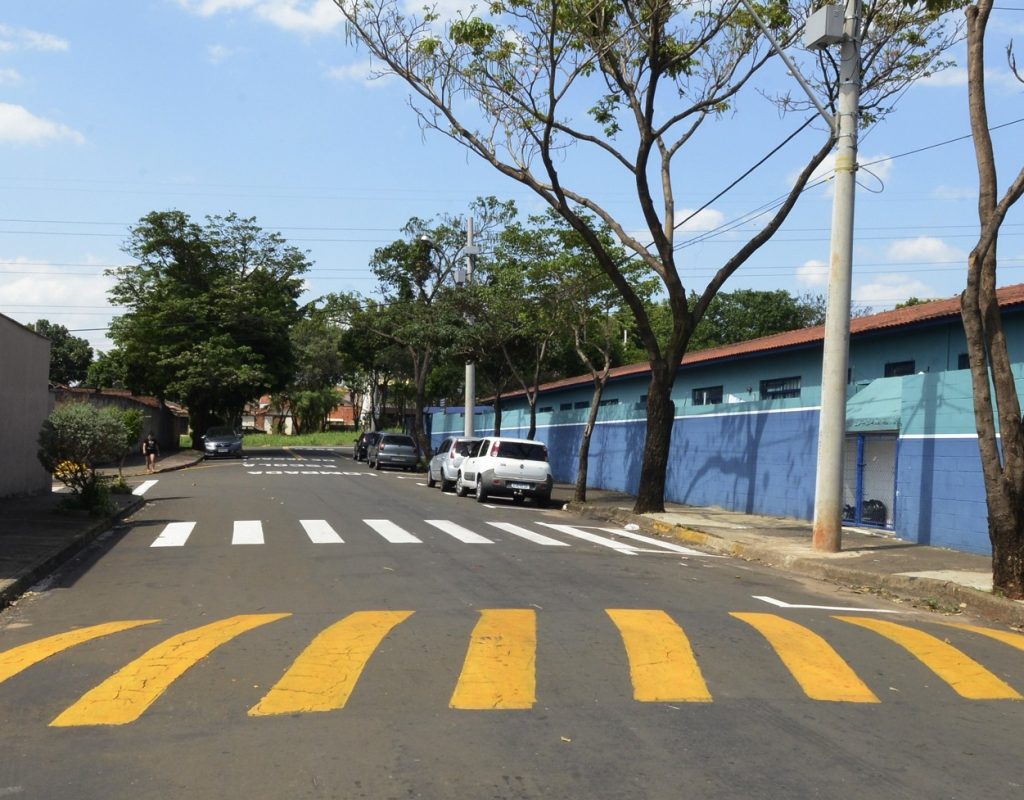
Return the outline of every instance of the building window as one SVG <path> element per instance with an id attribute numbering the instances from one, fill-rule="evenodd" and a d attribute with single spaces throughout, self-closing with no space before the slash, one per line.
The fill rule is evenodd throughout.
<path id="1" fill-rule="evenodd" d="M 910 375 L 914 374 L 915 370 L 915 360 L 907 360 L 909 361 L 891 362 L 885 364 L 884 373 L 884 377 L 894 377 Z"/>
<path id="2" fill-rule="evenodd" d="M 572 404 L 570 403 L 561 403 L 560 406 L 560 411 L 565 411 L 572 410 Z"/>
<path id="3" fill-rule="evenodd" d="M 538 408 L 538 413 L 549 413 L 553 411 L 553 407 L 551 406 L 544 406 L 546 407 L 542 407 Z"/>
<path id="4" fill-rule="evenodd" d="M 958 354 L 957 369 L 960 370 L 970 369 L 970 364 L 969 357 L 968 353 L 962 353 Z"/>
<path id="5" fill-rule="evenodd" d="M 599 406 L 601 407 L 618 405 L 619 402 L 618 398 L 614 398 L 610 399 L 604 399 L 599 402 Z"/>
<path id="6" fill-rule="evenodd" d="M 801 376 L 765 380 L 760 382 L 760 400 L 770 400 L 788 398 L 796 398 L 800 397 L 801 387 Z"/>
<path id="7" fill-rule="evenodd" d="M 708 387 L 698 388 L 692 389 L 692 401 L 693 405 L 706 405 L 721 404 L 723 397 L 723 385 Z"/>
<path id="8" fill-rule="evenodd" d="M 574 409 L 584 409 L 589 408 L 589 401 L 578 401 L 574 403 Z"/>

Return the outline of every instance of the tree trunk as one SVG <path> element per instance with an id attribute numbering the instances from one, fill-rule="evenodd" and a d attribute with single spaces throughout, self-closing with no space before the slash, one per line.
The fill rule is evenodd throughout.
<path id="1" fill-rule="evenodd" d="M 536 393 L 528 394 L 528 401 L 530 416 L 530 422 L 527 436 L 526 438 L 531 440 L 535 437 L 537 426 L 536 420 L 537 408 L 537 397 Z"/>
<path id="2" fill-rule="evenodd" d="M 590 405 L 587 423 L 584 430 L 578 456 L 578 468 L 574 490 L 573 502 L 582 503 L 586 502 L 590 444 L 608 374 L 607 368 L 601 376 L 595 376 L 594 389 Z"/>
<path id="3" fill-rule="evenodd" d="M 636 501 L 633 511 L 638 514 L 663 512 L 666 476 L 675 409 L 670 395 L 678 365 L 652 361 L 647 404 L 647 421 L 642 463 Z"/>
<path id="4" fill-rule="evenodd" d="M 493 428 L 492 433 L 493 436 L 501 436 L 502 416 L 502 412 L 501 393 L 495 395 L 493 408 L 494 412 Z"/>

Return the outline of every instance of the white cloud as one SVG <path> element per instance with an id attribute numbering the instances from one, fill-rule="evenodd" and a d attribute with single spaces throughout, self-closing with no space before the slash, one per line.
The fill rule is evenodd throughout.
<path id="1" fill-rule="evenodd" d="M 77 144 L 82 144 L 86 141 L 82 134 L 65 125 L 36 116 L 22 106 L 5 103 L 0 103 L 0 142 L 29 143 L 39 143 L 50 140 L 69 140 Z"/>
<path id="2" fill-rule="evenodd" d="M 934 199 L 946 201 L 977 200 L 978 192 L 976 188 L 972 187 L 953 187 L 944 185 L 940 185 L 931 192 L 931 195 Z"/>
<path id="3" fill-rule="evenodd" d="M 797 268 L 796 275 L 797 282 L 806 287 L 823 287 L 828 285 L 829 267 L 825 262 L 813 259 L 806 262 L 801 266 Z"/>
<path id="4" fill-rule="evenodd" d="M 379 85 L 388 80 L 390 76 L 374 77 L 374 68 L 372 62 L 366 61 L 333 67 L 326 69 L 324 74 L 329 78 L 341 82 L 360 82 L 367 86 Z"/>
<path id="5" fill-rule="evenodd" d="M 879 308 L 892 307 L 912 297 L 916 297 L 924 299 L 937 296 L 937 292 L 928 285 L 907 275 L 893 274 L 878 276 L 873 282 L 858 285 L 853 289 L 852 298 L 855 304 Z"/>
<path id="6" fill-rule="evenodd" d="M 208 61 L 213 64 L 220 64 L 235 53 L 236 51 L 223 45 L 217 44 L 207 46 Z"/>
<path id="7" fill-rule="evenodd" d="M 22 78 L 21 74 L 17 70 L 10 68 L 0 69 L 0 86 L 5 85 L 13 85 L 21 82 Z"/>
<path id="8" fill-rule="evenodd" d="M 66 51 L 70 48 L 68 41 L 54 35 L 23 28 L 14 28 L 0 23 L 0 51 L 10 52 L 17 50 Z"/>
<path id="9" fill-rule="evenodd" d="M 343 15 L 332 0 L 176 0 L 180 6 L 191 13 L 206 17 L 212 16 L 222 12 L 250 11 L 258 17 L 285 31 L 306 34 L 320 34 L 332 32 L 343 23 Z"/>
<path id="10" fill-rule="evenodd" d="M 724 214 L 713 209 L 704 209 L 696 213 L 691 209 L 683 209 L 676 212 L 676 224 L 683 220 L 687 220 L 677 229 L 686 232 L 700 232 L 709 231 L 717 228 L 725 222 Z M 692 219 L 686 219 L 692 215 Z"/>
<path id="11" fill-rule="evenodd" d="M 952 67 L 919 81 L 920 85 L 933 88 L 965 87 L 967 83 L 967 70 L 963 67 Z M 986 68 L 984 73 L 986 88 L 996 87 L 1008 90 L 1024 90 L 1024 84 L 1017 80 L 1013 73 L 1007 69 Z"/>
<path id="12" fill-rule="evenodd" d="M 964 252 L 936 237 L 920 236 L 913 239 L 896 240 L 887 249 L 886 256 L 891 261 L 901 263 L 925 263 L 956 262 L 964 260 L 967 256 Z"/>

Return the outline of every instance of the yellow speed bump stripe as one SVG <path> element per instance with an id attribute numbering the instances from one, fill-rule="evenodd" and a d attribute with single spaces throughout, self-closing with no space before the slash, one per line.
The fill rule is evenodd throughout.
<path id="1" fill-rule="evenodd" d="M 704 680 L 686 634 L 666 612 L 658 610 L 607 609 L 606 611 L 620 632 L 628 658 L 635 699 L 644 702 L 710 702 L 712 698 Z"/>
<path id="2" fill-rule="evenodd" d="M 940 624 L 950 627 L 968 631 L 994 639 L 1024 652 L 1024 635 L 1006 631 L 992 629 L 963 623 L 941 622 Z"/>
<path id="3" fill-rule="evenodd" d="M 879 703 L 878 698 L 860 679 L 853 670 L 825 640 L 808 628 L 773 614 L 730 612 L 732 616 L 745 622 L 760 632 L 769 643 L 808 697 L 815 700 L 860 703 Z"/>
<path id="4" fill-rule="evenodd" d="M 353 613 L 321 632 L 299 656 L 280 679 L 258 704 L 249 710 L 249 716 L 261 716 L 307 712 L 320 712 L 343 708 L 355 686 L 367 662 L 381 642 L 393 628 L 412 615 L 413 611 L 364 611 Z"/>
<path id="5" fill-rule="evenodd" d="M 87 627 L 51 636 L 13 648 L 0 654 L 0 683 L 41 661 L 74 646 L 94 639 L 140 626 L 154 623 L 160 621 L 155 619 L 116 621 Z"/>
<path id="6" fill-rule="evenodd" d="M 836 616 L 839 620 L 871 630 L 901 646 L 923 663 L 960 695 L 968 699 L 1022 699 L 1018 692 L 961 651 L 932 635 L 900 624 L 874 619 L 845 616 Z"/>
<path id="7" fill-rule="evenodd" d="M 450 702 L 450 707 L 456 709 L 531 709 L 535 703 L 536 617 L 533 609 L 486 609 L 480 611 L 480 618 L 475 626 L 459 680 Z"/>
<path id="8" fill-rule="evenodd" d="M 152 703 L 156 701 L 176 679 L 218 647 L 247 631 L 291 615 L 279 614 L 239 615 L 181 633 L 155 646 L 87 693 L 50 723 L 53 727 L 64 727 L 90 725 L 117 725 L 130 723 L 138 719 Z"/>

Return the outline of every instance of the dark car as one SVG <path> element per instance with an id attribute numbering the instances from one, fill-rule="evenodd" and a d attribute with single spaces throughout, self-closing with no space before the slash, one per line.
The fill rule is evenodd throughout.
<path id="1" fill-rule="evenodd" d="M 391 467 L 400 467 L 406 470 L 418 469 L 420 462 L 420 450 L 414 438 L 408 435 L 400 434 L 385 433 L 368 449 L 367 462 L 371 468 L 382 469 L 386 466 Z"/>
<path id="2" fill-rule="evenodd" d="M 204 454 L 205 458 L 224 457 L 242 458 L 242 436 L 241 432 L 229 426 L 215 426 L 207 429 L 206 434 L 202 437 L 204 445 Z"/>
<path id="3" fill-rule="evenodd" d="M 354 460 L 359 461 L 367 460 L 369 448 L 378 440 L 381 434 L 377 432 L 363 432 L 360 436 L 355 445 L 353 451 L 353 456 Z"/>

